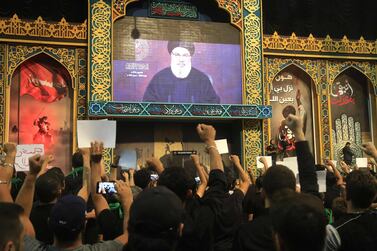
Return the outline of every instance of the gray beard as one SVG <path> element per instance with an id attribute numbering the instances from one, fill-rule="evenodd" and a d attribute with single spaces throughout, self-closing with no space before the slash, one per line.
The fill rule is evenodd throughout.
<path id="1" fill-rule="evenodd" d="M 174 76 L 180 79 L 186 78 L 189 74 L 191 70 L 191 64 L 190 64 L 183 67 L 179 67 L 174 65 L 171 65 L 171 69 Z"/>

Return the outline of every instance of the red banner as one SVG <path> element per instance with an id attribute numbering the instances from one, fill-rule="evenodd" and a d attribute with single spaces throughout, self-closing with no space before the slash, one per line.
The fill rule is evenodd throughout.
<path id="1" fill-rule="evenodd" d="M 49 103 L 57 101 L 65 97 L 67 93 L 67 86 L 66 82 L 62 76 L 57 70 L 52 68 L 48 68 L 44 65 L 39 63 L 29 61 L 22 64 L 20 71 L 20 96 L 29 95 L 40 101 Z"/>

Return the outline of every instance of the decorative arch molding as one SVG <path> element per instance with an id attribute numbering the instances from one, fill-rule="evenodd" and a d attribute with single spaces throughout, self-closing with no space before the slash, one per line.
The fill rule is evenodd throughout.
<path id="1" fill-rule="evenodd" d="M 128 4 L 139 0 L 89 0 L 89 12 L 88 39 L 89 67 L 88 71 L 89 85 L 89 94 L 88 96 L 90 101 L 108 101 L 112 99 L 112 90 L 111 81 L 112 73 L 111 69 L 112 49 L 112 33 L 111 29 L 114 21 L 119 18 L 126 15 L 126 8 Z M 244 86 L 243 95 L 244 104 L 262 105 L 264 93 L 263 90 L 263 59 L 261 5 L 261 0 L 216 0 L 219 7 L 224 9 L 230 13 L 231 23 L 240 29 L 241 33 L 241 44 L 243 51 L 242 63 L 244 68 L 244 73 L 243 80 Z M 261 142 L 263 141 L 262 122 L 261 121 L 244 121 L 243 132 L 243 143 L 245 151 L 245 166 L 256 166 L 256 157 L 262 153 Z M 113 153 L 109 152 L 105 162 L 109 167 L 110 159 Z"/>
<path id="2" fill-rule="evenodd" d="M 314 86 L 317 96 L 320 92 L 320 75 L 319 71 L 320 67 L 320 62 L 315 60 L 306 60 L 287 58 L 265 58 L 265 73 L 266 91 L 267 95 L 270 91 L 273 80 L 278 73 L 292 65 L 297 67 L 302 70 L 310 76 L 314 83 Z M 266 96 L 266 100 L 268 99 Z"/>
<path id="3" fill-rule="evenodd" d="M 358 71 L 369 79 L 372 85 L 374 90 L 374 93 L 377 97 L 377 69 L 376 65 L 369 62 L 349 61 L 328 61 L 328 70 L 329 74 L 328 81 L 329 86 L 331 87 L 337 77 L 348 69 L 353 68 Z"/>
<path id="4" fill-rule="evenodd" d="M 7 61 L 9 62 L 7 74 L 7 86 L 9 86 L 11 82 L 11 78 L 13 74 L 17 67 L 27 60 L 35 56 L 43 53 L 60 63 L 67 70 L 70 75 L 72 84 L 72 88 L 75 89 L 76 85 L 76 78 L 77 74 L 75 64 L 76 60 L 75 59 L 76 54 L 75 49 L 61 48 L 46 47 L 36 46 L 9 46 L 8 52 L 8 56 Z"/>
<path id="5" fill-rule="evenodd" d="M 220 8 L 221 8 L 227 11 L 230 15 L 232 24 L 242 30 L 243 21 L 242 20 L 242 7 L 241 0 L 215 0 Z M 133 2 L 141 1 L 139 0 L 114 0 L 113 3 L 112 7 L 113 11 L 113 21 L 126 15 L 126 11 L 127 5 Z"/>
<path id="6" fill-rule="evenodd" d="M 331 140 L 329 112 L 329 96 L 326 69 L 326 64 L 323 60 L 303 59 L 295 58 L 273 57 L 264 57 L 264 84 L 265 82 L 264 91 L 266 95 L 264 100 L 265 104 L 269 104 L 269 94 L 273 80 L 277 74 L 288 67 L 293 65 L 307 73 L 314 82 L 313 86 L 315 89 L 317 96 L 314 100 L 315 100 L 317 106 L 319 123 L 318 124 L 318 133 L 319 139 L 318 144 L 322 145 L 317 149 L 319 154 L 318 158 L 327 157 L 328 159 L 331 155 Z M 269 134 L 270 130 L 269 120 L 263 120 L 263 137 L 264 145 L 263 150 L 267 146 L 270 138 Z"/>
<path id="7" fill-rule="evenodd" d="M 25 61 L 39 54 L 43 53 L 60 63 L 68 72 L 71 79 L 73 91 L 73 115 L 74 121 L 77 119 L 86 119 L 87 115 L 87 62 L 87 54 L 86 49 L 80 48 L 68 48 L 52 47 L 36 46 L 0 44 L 0 72 L 0 143 L 3 143 L 7 138 L 8 130 L 7 117 L 9 117 L 7 109 L 9 106 L 9 90 L 12 76 L 17 67 Z M 73 126 L 72 130 L 75 131 L 76 125 L 74 122 Z M 75 140 L 72 144 L 75 150 Z"/>

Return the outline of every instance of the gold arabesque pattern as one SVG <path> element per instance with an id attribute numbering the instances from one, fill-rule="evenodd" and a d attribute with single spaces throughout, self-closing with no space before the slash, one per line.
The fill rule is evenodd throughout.
<path id="1" fill-rule="evenodd" d="M 244 17 L 244 51 L 245 73 L 245 98 L 244 103 L 249 104 L 263 104 L 263 94 L 262 71 L 262 48 L 261 25 L 261 18 L 256 14 L 260 9 L 260 0 L 254 1 L 245 1 L 244 8 L 250 13 Z"/>
<path id="2" fill-rule="evenodd" d="M 87 22 L 80 24 L 69 24 L 63 17 L 59 23 L 46 22 L 40 17 L 33 21 L 24 21 L 18 18 L 18 17 L 15 13 L 12 18 L 8 19 L 0 19 L 0 35 L 17 36 L 24 36 L 38 38 L 47 38 L 66 39 L 70 39 L 87 40 Z"/>
<path id="3" fill-rule="evenodd" d="M 90 44 L 89 48 L 90 52 L 90 69 L 89 73 L 90 79 L 90 101 L 109 101 L 112 99 L 111 88 L 111 45 L 112 41 L 111 36 L 112 21 L 111 6 L 103 1 L 101 0 L 93 4 L 90 9 L 91 25 Z"/>
<path id="4" fill-rule="evenodd" d="M 311 33 L 308 38 L 297 37 L 295 33 L 294 33 L 289 37 L 280 36 L 276 31 L 273 35 L 264 35 L 263 44 L 263 48 L 267 50 L 276 50 L 288 52 L 310 52 L 335 53 L 356 54 L 373 55 L 377 55 L 377 41 L 366 41 L 362 36 L 358 41 L 349 40 L 345 35 L 342 40 L 337 40 L 333 39 L 328 35 L 324 38 L 315 38 Z"/>
<path id="5" fill-rule="evenodd" d="M 58 48 L 54 47 L 32 46 L 19 45 L 17 46 L 9 46 L 8 59 L 9 64 L 8 65 L 8 84 L 10 84 L 10 79 L 13 74 L 14 70 L 24 61 L 40 53 L 45 53 L 55 59 L 62 64 L 63 64 L 73 78 L 72 81 L 73 88 L 75 88 L 75 79 L 76 74 L 75 63 L 75 49 L 71 48 Z"/>
<path id="6" fill-rule="evenodd" d="M 321 60 L 319 63 L 319 83 L 317 91 L 318 91 L 319 106 L 318 108 L 320 116 L 320 121 L 319 125 L 320 135 L 322 135 L 321 140 L 322 141 L 317 144 L 322 143 L 320 148 L 321 156 L 327 158 L 331 158 L 332 150 L 331 146 L 332 144 L 332 140 L 330 131 L 331 125 L 329 105 L 330 101 L 330 91 L 329 86 L 327 80 L 327 70 L 326 61 Z"/>
<path id="7" fill-rule="evenodd" d="M 254 173 L 256 173 L 256 157 L 261 155 L 262 153 L 262 144 L 261 140 L 262 136 L 262 130 L 261 125 L 263 122 L 259 120 L 245 120 L 243 124 L 244 150 L 244 161 L 245 163 L 244 168 L 246 168 L 250 167 L 254 169 Z"/>
<path id="8" fill-rule="evenodd" d="M 262 53 L 262 31 L 261 8 L 261 0 L 244 0 L 244 8 L 243 12 L 245 13 L 243 24 L 244 58 L 243 56 L 244 64 L 244 104 L 263 104 L 263 87 L 262 64 L 263 60 Z M 262 150 L 263 132 L 261 127 L 263 122 L 255 120 L 246 120 L 243 124 L 243 129 L 244 161 L 245 167 L 251 167 L 256 168 L 256 157 L 262 154 Z"/>
<path id="9" fill-rule="evenodd" d="M 290 52 L 309 52 L 340 53 L 366 55 L 377 55 L 377 41 L 367 41 L 362 37 L 358 40 L 350 40 L 345 36 L 340 40 L 333 39 L 329 36 L 322 38 L 316 38 L 311 34 L 307 37 L 297 37 L 295 33 L 288 37 L 279 35 L 276 31 L 273 35 L 264 35 L 263 42 L 263 49 L 268 50 L 274 50 Z M 79 24 L 70 24 L 63 18 L 58 23 L 47 22 L 40 17 L 32 21 L 21 20 L 16 14 L 11 18 L 6 19 L 0 18 L 0 36 L 19 36 L 40 38 L 67 39 L 71 39 L 86 40 L 88 32 L 87 22 Z M 231 21 L 236 27 L 242 28 L 242 21 L 241 4 L 239 0 L 217 0 L 219 6 L 227 10 L 231 16 Z M 126 5 L 139 0 L 115 0 L 113 4 L 114 19 L 126 15 Z M 256 1 L 249 1 L 245 0 L 245 6 L 246 6 Z"/>
<path id="10" fill-rule="evenodd" d="M 230 13 L 231 19 L 231 23 L 240 29 L 242 29 L 242 13 L 241 0 L 216 0 L 216 3 L 217 1 L 219 7 L 226 10 L 226 11 Z M 140 1 L 138 0 L 114 0 L 112 8 L 114 13 L 113 17 L 113 21 L 114 21 L 119 18 L 126 15 L 126 8 L 128 4 L 133 2 Z"/>
<path id="11" fill-rule="evenodd" d="M 140 0 L 114 0 L 113 3 L 113 21 L 114 21 L 119 18 L 126 15 L 126 8 L 129 3 L 136 2 Z"/>
<path id="12" fill-rule="evenodd" d="M 5 116 L 8 116 L 5 112 L 5 92 L 6 84 L 5 86 L 6 80 L 6 68 L 7 70 L 6 63 L 6 47 L 8 47 L 4 44 L 0 44 L 0 144 L 2 145 L 4 142 L 5 120 Z"/>
<path id="13" fill-rule="evenodd" d="M 77 74 L 78 78 L 77 83 L 78 81 L 77 100 L 77 119 L 81 120 L 86 119 L 87 119 L 87 54 L 85 49 L 76 49 L 77 53 L 77 66 L 78 70 Z"/>
<path id="14" fill-rule="evenodd" d="M 265 98 L 268 104 L 269 97 L 267 97 L 271 87 L 273 80 L 277 74 L 285 68 L 291 65 L 295 65 L 303 70 L 313 79 L 317 93 L 320 88 L 319 85 L 319 60 L 299 59 L 288 58 L 276 57 L 272 58 L 267 56 L 265 59 L 265 68 L 264 68 L 266 84 L 266 94 L 267 94 Z"/>
<path id="15" fill-rule="evenodd" d="M 231 23 L 240 29 L 242 29 L 243 26 L 241 0 L 216 0 L 218 4 L 219 7 L 224 9 L 228 11 L 226 12 L 229 12 L 231 17 Z"/>
<path id="16" fill-rule="evenodd" d="M 7 93 L 1 93 L 0 98 L 2 99 L 7 98 L 9 103 L 10 93 L 10 87 L 11 79 L 14 73 L 15 69 L 25 61 L 39 54 L 43 53 L 58 61 L 69 73 L 72 79 L 72 86 L 74 93 L 74 97 L 79 96 L 78 94 L 79 85 L 86 87 L 86 70 L 87 59 L 85 49 L 66 48 L 56 47 L 37 46 L 15 45 L 5 45 L 5 54 L 3 54 L 7 64 L 3 64 L 5 73 L 3 79 L 3 86 L 7 85 Z M 73 120 L 72 130 L 75 131 L 75 122 L 77 119 L 79 110 L 74 109 Z M 2 110 L 1 112 L 5 117 L 9 118 L 8 110 Z M 6 121 L 2 123 L 3 128 L 6 128 L 9 121 Z M 76 97 L 73 100 L 73 105 L 80 108 L 80 104 L 76 106 Z M 7 130 L 2 138 L 2 140 L 7 139 Z M 73 135 L 73 147 L 77 138 Z M 84 104 L 84 113 L 86 110 L 86 104 Z M 83 65 L 84 70 L 80 69 Z M 81 61 L 81 67 L 78 65 Z M 1 45 L 0 48 L 4 48 Z"/>
<path id="17" fill-rule="evenodd" d="M 89 43 L 89 55 L 90 65 L 88 74 L 89 78 L 89 99 L 92 101 L 111 101 L 112 99 L 111 77 L 112 51 L 111 52 L 112 44 L 111 32 L 112 26 L 112 10 L 111 1 L 98 0 L 91 3 L 89 13 L 90 26 Z M 104 154 L 104 162 L 107 174 L 109 171 L 110 165 L 112 161 L 112 149 L 105 149 Z"/>
<path id="18" fill-rule="evenodd" d="M 347 69 L 352 67 L 358 70 L 366 76 L 368 77 L 374 88 L 376 96 L 377 94 L 377 77 L 376 64 L 372 62 L 366 61 L 341 61 L 329 60 L 328 63 L 328 70 L 329 74 L 328 81 L 329 85 L 332 85 L 336 78 L 339 74 Z"/>

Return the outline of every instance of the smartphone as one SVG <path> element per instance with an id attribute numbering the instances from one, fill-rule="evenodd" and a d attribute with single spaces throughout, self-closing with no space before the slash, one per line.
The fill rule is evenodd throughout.
<path id="1" fill-rule="evenodd" d="M 152 181 L 157 181 L 159 177 L 158 174 L 152 174 L 151 173 L 150 178 Z"/>
<path id="2" fill-rule="evenodd" d="M 200 185 L 201 183 L 201 181 L 199 177 L 195 177 L 195 181 L 197 185 Z"/>
<path id="3" fill-rule="evenodd" d="M 97 182 L 97 190 L 96 188 L 97 194 L 112 194 L 117 193 L 115 186 L 115 182 L 114 181 L 110 181 L 108 182 Z"/>

